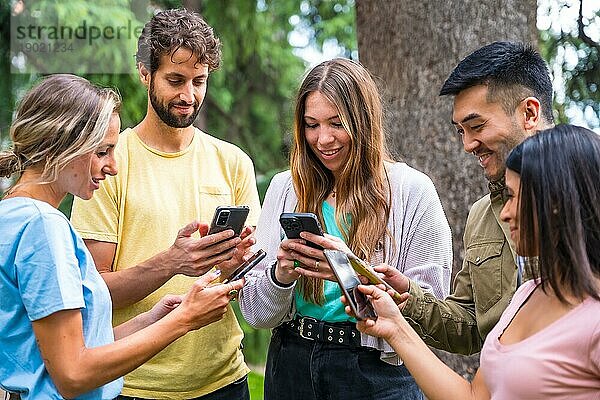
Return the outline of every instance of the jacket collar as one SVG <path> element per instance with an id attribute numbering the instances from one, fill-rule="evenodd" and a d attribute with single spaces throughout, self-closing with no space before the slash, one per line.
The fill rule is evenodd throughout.
<path id="1" fill-rule="evenodd" d="M 492 202 L 500 201 L 503 205 L 506 200 L 504 195 L 506 187 L 505 178 L 503 175 L 498 181 L 490 182 L 488 183 L 488 187 L 490 191 L 490 198 Z"/>

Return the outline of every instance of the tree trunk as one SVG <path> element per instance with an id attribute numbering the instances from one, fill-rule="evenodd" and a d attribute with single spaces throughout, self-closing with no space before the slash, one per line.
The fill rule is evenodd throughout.
<path id="1" fill-rule="evenodd" d="M 378 79 L 387 109 L 386 124 L 390 148 L 396 157 L 429 175 L 436 186 L 453 232 L 454 274 L 460 269 L 464 253 L 462 238 L 467 214 L 471 204 L 487 192 L 487 182 L 475 158 L 462 150 L 462 143 L 451 124 L 452 98 L 437 96 L 442 84 L 459 61 L 474 50 L 493 41 L 506 40 L 537 43 L 536 12 L 536 0 L 401 0 L 397 1 L 357 0 L 356 5 L 359 59 Z M 464 377 L 472 376 L 478 356 L 465 359 L 440 353 L 441 358 Z"/>

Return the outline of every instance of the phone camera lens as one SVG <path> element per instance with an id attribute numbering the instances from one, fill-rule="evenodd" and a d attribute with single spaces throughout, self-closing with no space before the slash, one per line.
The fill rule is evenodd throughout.
<path id="1" fill-rule="evenodd" d="M 225 226 L 227 223 L 229 218 L 230 212 L 231 211 L 226 210 L 220 212 L 217 219 L 217 225 L 220 226 Z"/>

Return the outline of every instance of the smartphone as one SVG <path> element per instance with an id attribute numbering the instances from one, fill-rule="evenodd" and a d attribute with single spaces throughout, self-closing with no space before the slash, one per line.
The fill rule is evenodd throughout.
<path id="1" fill-rule="evenodd" d="M 224 230 L 231 229 L 235 232 L 235 236 L 239 236 L 241 233 L 249 213 L 249 207 L 246 205 L 240 205 L 238 206 L 218 206 L 215 210 L 212 222 L 209 229 L 208 234 L 212 234 L 224 231 Z"/>
<path id="2" fill-rule="evenodd" d="M 261 260 L 265 258 L 266 254 L 264 250 L 260 249 L 250 258 L 241 265 L 227 278 L 222 282 L 224 283 L 241 279 L 248 272 L 258 264 Z"/>
<path id="3" fill-rule="evenodd" d="M 361 283 L 356 273 L 352 267 L 348 258 L 344 252 L 336 250 L 324 249 L 324 253 L 343 293 L 344 294 L 351 309 L 358 320 L 363 320 L 367 318 L 376 318 L 377 315 L 366 295 L 359 291 L 358 287 Z"/>
<path id="4" fill-rule="evenodd" d="M 315 214 L 311 213 L 282 213 L 279 220 L 287 238 L 290 239 L 301 239 L 300 234 L 303 231 L 312 233 L 318 235 L 323 236 L 323 231 L 319 222 Z M 322 250 L 322 247 L 314 243 L 307 241 L 307 245 Z"/>
<path id="5" fill-rule="evenodd" d="M 387 290 L 392 290 L 395 292 L 392 296 L 396 301 L 401 301 L 401 297 L 399 293 L 395 291 L 395 289 L 381 278 L 373 269 L 368 263 L 353 254 L 346 254 L 352 267 L 357 274 L 364 276 L 368 279 L 369 283 L 377 285 L 380 284 L 384 285 Z"/>

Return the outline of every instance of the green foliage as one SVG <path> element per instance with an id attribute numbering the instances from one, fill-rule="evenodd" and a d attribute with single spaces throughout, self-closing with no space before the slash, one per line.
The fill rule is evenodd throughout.
<path id="1" fill-rule="evenodd" d="M 20 63 L 15 63 L 13 67 L 23 73 L 49 73 L 68 72 L 80 75 L 89 72 L 131 73 L 135 71 L 131 56 L 135 51 L 137 38 L 135 29 L 141 29 L 143 22 L 138 19 L 128 0 L 99 0 L 95 2 L 76 0 L 65 2 L 58 2 L 51 0 L 34 0 L 25 2 L 14 15 L 11 21 L 11 29 L 15 56 L 19 53 L 24 60 Z M 149 15 L 144 15 L 141 19 L 146 20 Z"/>
<path id="2" fill-rule="evenodd" d="M 293 9 L 289 6 L 270 7 L 269 2 L 259 11 L 254 1 L 206 1 L 201 12 L 223 43 L 223 60 L 221 69 L 211 75 L 205 107 L 208 131 L 226 140 L 240 145 L 254 161 L 258 174 L 285 168 L 287 164 L 287 156 L 283 138 L 291 125 L 291 97 L 304 68 L 303 61 L 292 54 L 292 48 L 287 41 L 287 34 L 291 28 L 287 20 Z"/>
<path id="3" fill-rule="evenodd" d="M 573 11 L 575 7 L 579 8 L 579 14 L 576 21 L 572 21 L 572 26 L 563 25 L 564 18 L 559 26 L 556 20 L 546 29 L 540 31 L 540 51 L 547 62 L 554 67 L 555 79 L 563 80 L 563 84 L 554 100 L 554 107 L 560 123 L 568 123 L 574 109 L 581 110 L 588 125 L 592 128 L 600 128 L 600 44 L 590 33 L 597 32 L 600 25 L 600 8 L 597 7 L 591 18 L 586 18 L 583 14 L 581 0 L 572 5 L 553 2 L 540 7 L 539 13 L 543 15 L 560 15 L 564 12 Z"/>
<path id="4" fill-rule="evenodd" d="M 147 101 L 147 93 L 144 86 L 139 81 L 137 74 L 85 74 L 84 77 L 97 84 L 104 86 L 111 87 L 119 92 L 122 98 L 122 103 L 120 115 L 122 129 L 134 126 L 141 121 L 146 113 Z M 130 58 L 131 63 L 134 63 L 133 54 Z"/>
<path id="5" fill-rule="evenodd" d="M 135 38 L 129 41 L 120 42 L 119 46 L 102 45 L 97 48 L 84 46 L 76 51 L 55 56 L 33 52 L 24 56 L 24 65 L 19 68 L 14 66 L 11 74 L 11 59 L 10 46 L 11 24 L 16 25 L 20 23 L 16 17 L 11 21 L 10 1 L 3 1 L 0 6 L 0 72 L 3 78 L 0 82 L 0 91 L 5 94 L 0 100 L 0 145 L 7 146 L 8 138 L 8 130 L 17 101 L 39 78 L 46 71 L 64 71 L 81 75 L 96 83 L 116 88 L 124 97 L 121 115 L 123 127 L 131 126 L 140 121 L 145 113 L 146 105 L 146 94 L 136 75 L 133 55 L 135 51 Z M 26 25 L 34 21 L 37 26 L 77 26 L 84 20 L 99 26 L 119 26 L 126 25 L 129 19 L 134 24 L 143 25 L 141 21 L 137 19 L 140 12 L 131 5 L 136 2 L 107 0 L 91 3 L 81 0 L 62 2 L 44 0 L 35 2 L 28 2 L 21 16 L 21 22 Z M 91 68 L 90 64 L 100 60 L 106 63 L 103 69 L 109 72 L 128 70 L 130 74 L 83 74 Z M 35 9 L 44 10 L 38 18 Z M 13 73 L 20 69 L 22 73 Z M 30 10 L 27 6 L 35 7 Z"/>
<path id="6" fill-rule="evenodd" d="M 312 0 L 310 1 L 302 1 L 300 5 L 301 27 L 309 33 L 309 45 L 314 46 L 322 50 L 325 46 L 330 45 L 337 46 L 339 50 L 339 55 L 347 58 L 358 59 L 357 40 L 355 26 L 355 15 L 354 0 Z"/>

